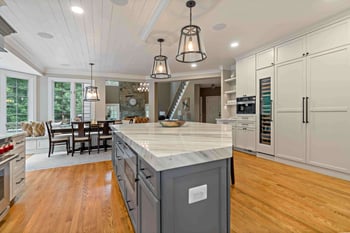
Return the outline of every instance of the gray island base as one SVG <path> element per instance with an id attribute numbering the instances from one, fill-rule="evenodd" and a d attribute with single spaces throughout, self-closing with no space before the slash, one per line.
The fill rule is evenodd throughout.
<path id="1" fill-rule="evenodd" d="M 230 232 L 230 160 L 232 156 L 232 128 L 228 125 L 222 125 L 187 122 L 184 126 L 177 128 L 163 128 L 157 123 L 122 125 L 113 126 L 113 145 L 112 158 L 114 170 L 127 209 L 136 233 L 221 233 Z"/>

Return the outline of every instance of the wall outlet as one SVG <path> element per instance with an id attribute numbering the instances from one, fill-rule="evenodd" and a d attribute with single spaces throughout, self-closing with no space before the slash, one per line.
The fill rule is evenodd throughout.
<path id="1" fill-rule="evenodd" d="M 188 191 L 188 196 L 189 196 L 188 200 L 189 204 L 195 203 L 203 200 L 207 199 L 207 184 L 203 185 L 191 188 Z"/>

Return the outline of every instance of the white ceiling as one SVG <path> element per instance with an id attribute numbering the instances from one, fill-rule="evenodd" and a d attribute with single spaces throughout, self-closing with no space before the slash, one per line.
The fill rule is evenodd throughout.
<path id="1" fill-rule="evenodd" d="M 163 53 L 169 57 L 170 68 L 173 73 L 219 69 L 220 65 L 228 66 L 233 63 L 234 58 L 256 48 L 284 37 L 322 20 L 350 9 L 350 0 L 197 0 L 197 6 L 193 9 L 194 17 L 193 22 L 202 28 L 202 35 L 205 42 L 208 57 L 206 61 L 199 63 L 197 68 L 192 68 L 187 64 L 177 63 L 175 59 L 178 39 L 181 27 L 189 23 L 189 11 L 185 4 L 186 0 L 129 0 L 128 4 L 124 6 L 115 5 L 109 0 L 5 0 L 7 6 L 0 7 L 0 13 L 6 20 L 18 33 L 6 37 L 7 48 L 23 58 L 42 73 L 51 72 L 59 73 L 76 72 L 89 73 L 89 62 L 97 63 L 94 68 L 97 73 L 148 75 L 151 69 L 153 57 L 159 53 L 159 47 L 155 42 L 158 37 L 166 37 L 166 42 L 163 48 Z M 86 13 L 78 15 L 71 12 L 70 7 L 74 3 L 80 3 Z M 38 32 L 45 32 L 53 35 L 53 39 L 45 39 L 38 36 Z M 226 24 L 226 28 L 220 31 L 216 31 L 211 27 L 220 23 Z M 239 48 L 230 48 L 230 43 L 235 40 L 240 42 Z"/>

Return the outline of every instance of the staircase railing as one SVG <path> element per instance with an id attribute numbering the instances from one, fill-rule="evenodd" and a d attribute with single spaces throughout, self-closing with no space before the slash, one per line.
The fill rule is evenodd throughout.
<path id="1" fill-rule="evenodd" d="M 168 109 L 167 114 L 167 118 L 169 119 L 173 119 L 173 117 L 177 108 L 179 105 L 185 91 L 189 83 L 189 81 L 181 81 L 181 82 L 173 99 L 171 104 Z"/>

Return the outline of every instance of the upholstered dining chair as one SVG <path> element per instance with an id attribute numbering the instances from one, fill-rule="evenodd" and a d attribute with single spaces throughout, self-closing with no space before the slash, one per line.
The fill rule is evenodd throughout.
<path id="1" fill-rule="evenodd" d="M 48 157 L 50 157 L 50 155 L 54 153 L 54 146 L 58 144 L 59 145 L 65 144 L 66 145 L 67 155 L 69 154 L 70 144 L 70 139 L 68 136 L 62 137 L 53 137 L 55 136 L 53 132 L 52 133 L 52 128 L 51 121 L 46 121 L 45 124 L 47 129 L 49 140 L 49 148 Z"/>
<path id="2" fill-rule="evenodd" d="M 74 156 L 75 149 L 75 145 L 76 143 L 80 143 L 81 145 L 80 149 L 80 153 L 82 153 L 84 149 L 85 145 L 85 142 L 88 142 L 88 152 L 90 155 L 91 149 L 91 134 L 90 136 L 91 128 L 91 122 L 71 122 L 72 132 L 72 156 Z"/>
<path id="3" fill-rule="evenodd" d="M 109 127 L 116 121 L 112 120 L 108 120 L 104 121 L 97 121 L 97 123 L 100 127 L 98 131 L 98 154 L 100 150 L 100 141 L 104 141 L 103 142 L 104 151 L 107 151 L 107 142 L 108 140 L 112 140 L 111 128 Z"/>

